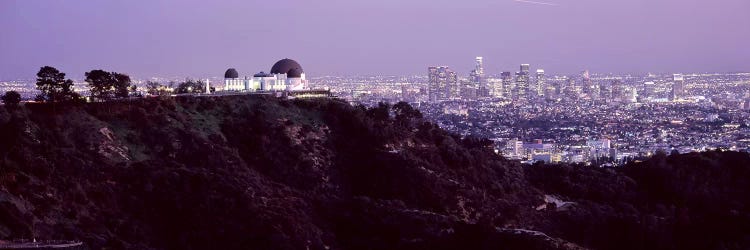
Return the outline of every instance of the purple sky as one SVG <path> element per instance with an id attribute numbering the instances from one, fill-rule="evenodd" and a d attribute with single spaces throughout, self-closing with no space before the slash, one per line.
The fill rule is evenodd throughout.
<path id="1" fill-rule="evenodd" d="M 486 72 L 515 71 L 520 63 L 531 63 L 533 68 L 545 68 L 548 72 L 571 73 L 587 69 L 593 72 L 715 72 L 750 71 L 750 0 L 533 0 L 544 4 L 511 0 L 391 0 L 365 1 L 356 0 L 174 1 L 77 1 L 0 0 L 0 79 L 32 78 L 40 66 L 47 65 L 55 66 L 73 77 L 80 77 L 86 71 L 97 68 L 128 73 L 134 76 L 220 76 L 227 67 L 236 67 L 242 76 L 268 70 L 276 60 L 287 57 L 298 60 L 309 75 L 338 74 L 401 74 L 424 73 L 429 65 L 448 65 L 467 75 L 475 56 L 484 56 Z"/>

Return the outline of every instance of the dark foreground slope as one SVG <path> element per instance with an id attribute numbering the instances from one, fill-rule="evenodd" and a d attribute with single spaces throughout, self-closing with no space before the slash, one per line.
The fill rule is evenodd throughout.
<path id="1" fill-rule="evenodd" d="M 204 98 L 147 99 L 126 103 L 105 103 L 70 106 L 27 105 L 19 109 L 0 112 L 0 238 L 78 239 L 93 249 L 545 249 L 577 249 L 583 247 L 598 249 L 680 249 L 691 248 L 738 249 L 747 248 L 748 188 L 748 155 L 721 153 L 664 158 L 618 170 L 542 166 L 526 168 L 495 155 L 487 140 L 462 139 L 420 119 L 418 113 L 406 105 L 365 109 L 334 100 L 285 101 L 257 96 Z M 576 203 L 560 208 L 545 204 L 545 195 Z"/>
<path id="2" fill-rule="evenodd" d="M 750 249 L 750 157 L 747 153 L 733 152 L 705 152 L 679 155 L 658 154 L 648 161 L 614 169 L 563 166 L 526 168 L 526 177 L 534 186 L 578 203 L 567 211 L 549 214 L 539 230 L 597 249 Z"/>

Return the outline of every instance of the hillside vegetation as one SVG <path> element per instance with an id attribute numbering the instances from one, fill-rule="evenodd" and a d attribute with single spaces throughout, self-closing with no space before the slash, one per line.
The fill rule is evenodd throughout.
<path id="1" fill-rule="evenodd" d="M 29 104 L 0 110 L 0 239 L 28 238 L 81 240 L 92 249 L 519 249 L 747 249 L 750 245 L 750 183 L 750 157 L 744 153 L 711 152 L 674 156 L 660 155 L 648 161 L 617 169 L 607 169 L 567 166 L 523 166 L 494 154 L 491 141 L 475 138 L 461 138 L 423 120 L 420 113 L 405 103 L 367 108 L 332 99 L 286 100 L 260 96 L 235 96 L 227 97 L 188 97 L 81 104 Z M 552 198 L 571 202 L 556 208 Z"/>

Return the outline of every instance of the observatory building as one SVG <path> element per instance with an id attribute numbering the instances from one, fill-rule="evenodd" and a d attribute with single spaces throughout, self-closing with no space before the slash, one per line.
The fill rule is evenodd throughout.
<path id="1" fill-rule="evenodd" d="M 260 72 L 251 77 L 247 77 L 240 78 L 237 70 L 233 68 L 227 69 L 224 75 L 225 79 L 224 91 L 297 91 L 307 89 L 308 82 L 305 78 L 305 74 L 300 64 L 294 60 L 286 58 L 278 61 L 271 68 L 270 73 Z"/>

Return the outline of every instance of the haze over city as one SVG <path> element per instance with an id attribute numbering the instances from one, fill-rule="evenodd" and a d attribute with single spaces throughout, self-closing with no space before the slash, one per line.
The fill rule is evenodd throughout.
<path id="1" fill-rule="evenodd" d="M 691 1 L 677 0 L 620 0 L 616 1 L 570 0 L 523 1 L 519 0 L 431 1 L 422 0 L 408 1 L 210 1 L 0 1 L 0 79 L 30 79 L 43 65 L 54 65 L 77 79 L 93 68 L 106 68 L 139 77 L 162 76 L 186 76 L 203 77 L 216 76 L 230 66 L 247 73 L 268 67 L 268 63 L 281 58 L 292 57 L 306 65 L 309 75 L 425 74 L 427 65 L 448 65 L 460 72 L 467 72 L 473 67 L 466 59 L 484 55 L 488 75 L 516 69 L 521 62 L 546 69 L 550 73 L 571 74 L 586 69 L 596 72 L 643 73 L 654 72 L 750 72 L 750 50 L 747 45 L 750 40 L 750 2 L 745 0 Z"/>

